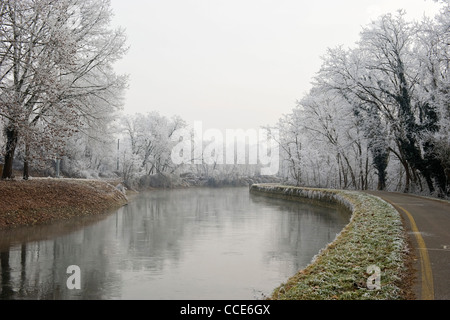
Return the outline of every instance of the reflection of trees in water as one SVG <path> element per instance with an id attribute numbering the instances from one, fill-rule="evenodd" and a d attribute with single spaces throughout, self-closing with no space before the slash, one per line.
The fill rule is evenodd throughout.
<path id="1" fill-rule="evenodd" d="M 9 251 L 2 251 L 0 254 L 1 277 L 1 291 L 0 298 L 5 299 L 6 299 L 10 298 L 13 293 L 13 291 L 10 282 L 10 278 L 11 278 L 10 274 L 11 270 L 9 262 Z"/>
<path id="2" fill-rule="evenodd" d="M 70 258 L 74 261 L 80 261 L 79 257 L 69 250 L 60 250 L 60 246 L 71 247 L 72 239 L 88 233 L 87 227 L 105 219 L 110 215 L 106 214 L 74 218 L 67 221 L 60 221 L 49 224 L 21 227 L 13 229 L 2 230 L 0 240 L 0 251 L 2 256 L 0 298 L 5 299 L 65 299 L 73 296 L 75 292 L 69 292 L 66 287 L 66 269 L 70 264 L 65 263 Z M 80 279 L 89 277 L 89 273 L 85 272 Z M 88 292 L 95 298 L 97 297 L 95 292 Z"/>
<path id="3" fill-rule="evenodd" d="M 275 235 L 270 238 L 276 241 L 271 242 L 266 254 L 267 263 L 280 263 L 280 261 L 290 261 L 285 267 L 295 272 L 307 266 L 316 254 L 329 243 L 333 241 L 349 221 L 350 217 L 350 213 L 342 209 L 335 208 L 332 205 L 324 206 L 317 204 L 298 202 L 272 198 L 256 195 L 251 195 L 252 201 L 270 208 L 275 208 L 282 213 L 281 216 L 273 226 Z"/>
<path id="4" fill-rule="evenodd" d="M 202 236 L 205 224 L 214 225 L 219 229 L 227 217 L 223 212 L 232 215 L 237 207 L 245 207 L 248 203 L 248 194 L 243 194 L 241 189 L 224 188 L 221 193 L 214 189 L 200 189 L 155 191 L 145 194 L 123 209 L 122 228 L 121 234 L 125 238 L 123 242 L 132 257 L 141 258 L 133 261 L 133 267 L 137 269 L 146 268 L 156 270 L 162 270 L 167 262 L 176 264 L 182 257 L 184 248 L 194 241 L 198 236 Z M 170 252 L 170 258 L 164 253 Z M 135 230 L 131 234 L 129 230 Z"/>
<path id="5" fill-rule="evenodd" d="M 314 207 L 298 203 L 249 195 L 248 188 L 200 189 L 153 191 L 139 196 L 127 206 L 98 223 L 76 228 L 63 236 L 54 230 L 35 228 L 36 234 L 41 234 L 40 241 L 17 243 L 13 235 L 5 236 L 1 249 L 0 299 L 101 299 L 120 298 L 125 279 L 131 273 L 139 276 L 142 271 L 163 274 L 165 267 L 179 264 L 189 252 L 186 248 L 190 248 L 197 239 L 210 240 L 211 227 L 217 233 L 234 230 L 262 233 L 267 239 L 262 247 L 264 264 L 287 264 L 288 272 L 304 267 L 319 250 L 332 240 L 348 221 L 348 214 L 340 214 L 326 208 Z M 68 276 L 66 272 L 68 265 L 78 265 L 81 270 L 81 290 L 70 290 L 65 286 Z M 6 238 L 10 245 L 5 244 Z"/>
<path id="6" fill-rule="evenodd" d="M 106 242 L 96 241 L 96 237 L 101 238 L 107 228 L 98 225 L 92 228 L 88 227 L 76 233 L 50 240 L 29 243 L 2 250 L 2 267 L 1 272 L 2 280 L 1 295 L 2 299 L 104 299 L 116 294 L 114 288 L 108 288 L 110 283 L 120 283 L 118 276 L 115 271 L 110 271 L 109 257 L 105 253 Z M 66 286 L 66 282 L 69 276 L 66 272 L 68 265 L 78 265 L 81 270 L 81 290 L 69 290 Z M 116 291 L 121 289 L 116 287 Z"/>

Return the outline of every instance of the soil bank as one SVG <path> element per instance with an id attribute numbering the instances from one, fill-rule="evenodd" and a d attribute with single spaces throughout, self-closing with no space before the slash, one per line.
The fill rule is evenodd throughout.
<path id="1" fill-rule="evenodd" d="M 67 179 L 35 178 L 27 181 L 23 180 L 10 180 L 0 181 L 0 229 L 49 223 L 63 220 L 67 220 L 75 217 L 104 214 L 112 210 L 125 205 L 128 201 L 126 196 L 114 186 L 114 184 L 107 181 L 83 179 Z"/>

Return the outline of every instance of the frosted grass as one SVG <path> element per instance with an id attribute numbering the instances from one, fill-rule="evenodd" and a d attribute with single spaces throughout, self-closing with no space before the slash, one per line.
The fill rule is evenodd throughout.
<path id="1" fill-rule="evenodd" d="M 322 249 L 312 260 L 310 264 L 275 289 L 270 299 L 345 300 L 399 300 L 404 299 L 405 294 L 403 286 L 404 280 L 407 275 L 406 261 L 409 251 L 404 228 L 399 214 L 393 206 L 377 197 L 360 192 L 324 189 L 304 188 L 276 185 L 253 185 L 250 190 L 253 193 L 263 194 L 268 196 L 300 201 L 318 201 L 343 206 L 353 214 L 347 226 L 336 236 L 335 240 Z M 370 276 L 367 272 L 367 268 L 372 265 L 377 265 L 381 270 L 381 285 L 379 290 L 368 290 L 367 281 Z"/>

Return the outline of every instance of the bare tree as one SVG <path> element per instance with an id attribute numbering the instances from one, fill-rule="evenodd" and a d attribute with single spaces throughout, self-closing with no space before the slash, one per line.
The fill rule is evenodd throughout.
<path id="1" fill-rule="evenodd" d="M 417 185 L 420 191 L 448 195 L 450 191 L 450 149 L 449 58 L 450 2 L 442 0 L 443 6 L 441 12 L 435 19 L 425 19 L 420 23 L 406 21 L 401 10 L 397 15 L 385 14 L 362 30 L 360 40 L 354 49 L 340 47 L 329 49 L 313 84 L 313 88 L 300 102 L 294 111 L 280 120 L 282 135 L 281 147 L 290 169 L 301 166 L 289 175 L 297 181 L 311 181 L 310 176 L 316 185 L 324 185 L 323 173 L 330 169 L 334 170 L 327 177 L 338 175 L 339 187 L 368 188 L 371 177 L 368 163 L 370 159 L 378 177 L 378 189 L 387 189 L 391 178 L 405 179 L 405 184 L 398 181 L 397 187 L 404 186 L 404 191 L 410 191 Z M 298 156 L 294 151 L 296 146 L 300 146 Z M 303 177 L 299 177 L 296 172 L 301 172 Z"/>
<path id="2" fill-rule="evenodd" d="M 423 88 L 423 65 L 418 58 L 416 47 L 418 41 L 416 36 L 419 30 L 416 25 L 404 20 L 404 13 L 399 11 L 398 16 L 384 15 L 376 22 L 365 28 L 361 34 L 361 41 L 356 49 L 345 51 L 340 48 L 331 50 L 320 73 L 321 84 L 340 94 L 354 106 L 356 110 L 372 120 L 366 122 L 366 133 L 375 138 L 371 143 L 375 164 L 380 174 L 380 186 L 383 186 L 383 170 L 387 157 L 386 147 L 398 157 L 405 169 L 407 182 L 405 191 L 409 191 L 409 180 L 421 185 L 422 176 L 430 192 L 434 192 L 436 182 L 441 192 L 445 189 L 445 184 L 435 179 L 442 170 L 440 163 L 433 161 L 427 140 L 430 133 L 438 130 L 438 112 L 435 104 L 420 93 Z M 394 145 L 388 146 L 380 133 L 373 135 L 374 129 L 379 128 L 384 123 L 385 129 L 391 133 Z"/>
<path id="3" fill-rule="evenodd" d="M 109 1 L 101 0 L 78 1 L 74 0 L 7 0 L 2 3 L 2 20 L 0 58 L 0 87 L 1 93 L 0 114 L 7 122 L 5 130 L 6 143 L 5 158 L 5 166 L 2 179 L 12 178 L 12 163 L 19 138 L 23 139 L 26 151 L 35 147 L 51 149 L 58 155 L 58 148 L 54 149 L 51 144 L 43 146 L 37 144 L 45 134 L 55 142 L 55 137 L 66 137 L 86 124 L 91 125 L 120 106 L 121 93 L 126 83 L 126 78 L 115 74 L 111 65 L 117 60 L 121 58 L 126 51 L 124 30 L 112 30 L 108 29 L 111 16 Z M 57 139 L 55 145 L 62 143 L 65 139 Z M 25 179 L 29 173 L 24 172 Z"/>

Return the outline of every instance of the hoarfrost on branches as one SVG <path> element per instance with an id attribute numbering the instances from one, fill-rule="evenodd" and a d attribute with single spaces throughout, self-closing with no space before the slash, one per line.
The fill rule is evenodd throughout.
<path id="1" fill-rule="evenodd" d="M 280 119 L 278 127 L 281 131 L 281 148 L 284 154 L 283 173 L 286 178 L 298 185 L 344 188 L 369 189 L 373 188 L 428 193 L 444 196 L 450 195 L 450 115 L 449 48 L 450 3 L 443 1 L 441 12 L 435 19 L 424 18 L 421 22 L 405 20 L 403 10 L 394 15 L 387 14 L 362 29 L 360 40 L 355 48 L 345 49 L 341 46 L 328 49 L 310 92 L 298 102 L 298 107 L 290 114 Z"/>
<path id="2" fill-rule="evenodd" d="M 109 1 L 103 0 L 78 1 L 74 0 L 63 0 L 59 1 L 43 0 L 30 1 L 4 0 L 0 7 L 1 28 L 0 33 L 0 115 L 4 123 L 5 142 L 3 179 L 12 178 L 12 166 L 17 146 L 24 148 L 24 179 L 28 176 L 28 162 L 34 157 L 49 159 L 62 157 L 65 141 L 80 130 L 89 127 L 95 127 L 97 123 L 109 118 L 121 105 L 121 96 L 126 83 L 126 77 L 116 75 L 112 67 L 113 63 L 122 57 L 126 50 L 124 30 L 109 30 L 111 13 Z"/>

